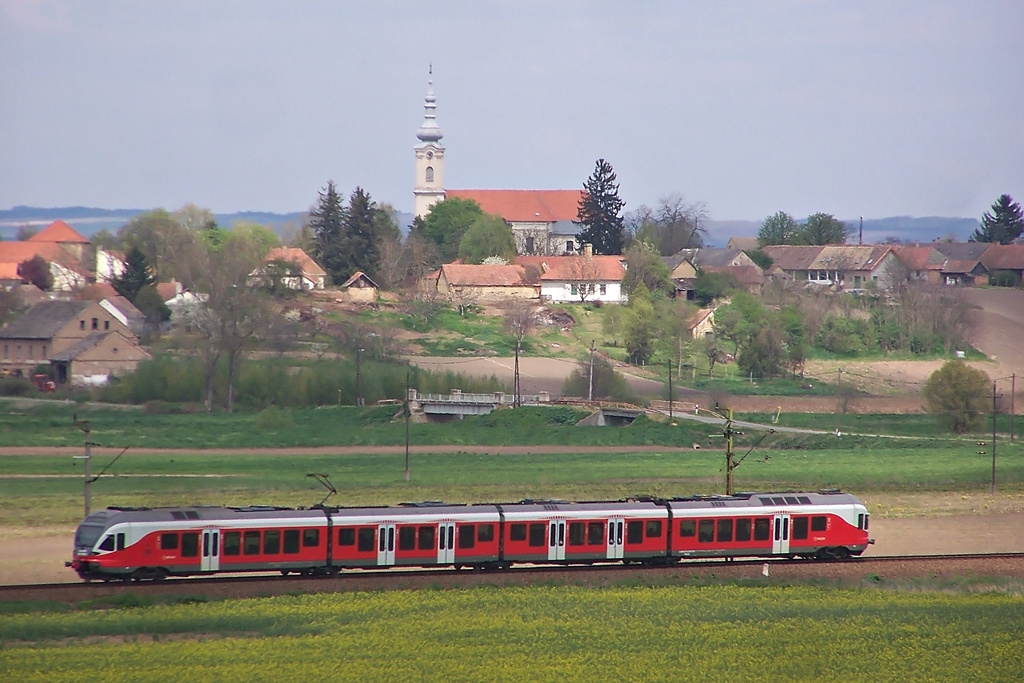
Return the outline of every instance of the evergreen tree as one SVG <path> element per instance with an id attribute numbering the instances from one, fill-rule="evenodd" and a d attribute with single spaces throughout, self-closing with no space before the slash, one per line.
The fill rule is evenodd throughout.
<path id="1" fill-rule="evenodd" d="M 145 253 L 139 247 L 131 247 L 126 254 L 125 266 L 121 274 L 111 280 L 111 284 L 118 293 L 134 303 L 139 292 L 144 288 L 155 283 L 155 278 L 152 273 Z"/>
<path id="2" fill-rule="evenodd" d="M 37 254 L 32 258 L 19 263 L 16 269 L 17 275 L 24 281 L 35 285 L 40 289 L 44 291 L 48 291 L 52 289 L 54 281 L 49 262 Z"/>
<path id="3" fill-rule="evenodd" d="M 313 238 L 313 258 L 326 270 L 334 284 L 343 283 L 352 273 L 345 274 L 348 265 L 345 253 L 344 232 L 345 210 L 340 196 L 333 181 L 329 181 L 326 188 L 319 193 L 319 200 L 316 206 L 311 209 L 308 222 Z"/>
<path id="4" fill-rule="evenodd" d="M 1020 204 L 1013 201 L 1012 196 L 1003 193 L 991 207 L 991 211 L 983 215 L 980 226 L 969 239 L 970 242 L 984 242 L 1010 244 L 1024 233 L 1024 215 Z"/>
<path id="5" fill-rule="evenodd" d="M 368 194 L 358 186 L 350 196 L 342 226 L 343 257 L 340 262 L 341 270 L 336 276 L 336 280 L 343 282 L 353 275 L 356 271 L 363 271 L 372 277 L 376 275 L 380 262 L 379 242 L 375 234 L 375 224 L 379 210 Z"/>
<path id="6" fill-rule="evenodd" d="M 624 246 L 624 227 L 621 212 L 625 204 L 619 197 L 617 178 L 611 164 L 600 158 L 596 163 L 594 171 L 584 185 L 584 193 L 580 200 L 576 224 L 585 227 L 578 235 L 579 242 L 592 245 L 594 253 L 606 255 L 621 254 Z"/>

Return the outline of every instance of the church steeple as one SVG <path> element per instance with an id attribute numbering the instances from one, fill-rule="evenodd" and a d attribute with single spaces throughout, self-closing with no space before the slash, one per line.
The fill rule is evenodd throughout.
<path id="1" fill-rule="evenodd" d="M 424 99 L 424 119 L 417 133 L 420 143 L 415 146 L 416 169 L 415 196 L 415 216 L 420 217 L 426 214 L 432 205 L 445 198 L 443 175 L 444 146 L 439 142 L 444 136 L 436 120 L 436 99 L 433 89 L 432 64 L 429 69 L 428 89 Z"/>

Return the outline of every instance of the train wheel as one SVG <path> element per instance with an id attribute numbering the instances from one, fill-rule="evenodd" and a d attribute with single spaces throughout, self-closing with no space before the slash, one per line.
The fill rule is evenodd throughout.
<path id="1" fill-rule="evenodd" d="M 168 571 L 164 568 L 161 567 L 154 570 L 152 578 L 153 581 L 162 581 L 166 579 L 168 575 Z"/>
<path id="2" fill-rule="evenodd" d="M 846 560 L 850 559 L 850 553 L 847 547 L 837 547 L 834 552 L 835 557 L 840 560 Z"/>

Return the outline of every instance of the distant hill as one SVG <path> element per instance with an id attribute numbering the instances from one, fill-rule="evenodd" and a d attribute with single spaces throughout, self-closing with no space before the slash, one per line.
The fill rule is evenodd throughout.
<path id="1" fill-rule="evenodd" d="M 114 232 L 133 217 L 151 209 L 105 209 L 89 207 L 64 207 L 48 208 L 17 206 L 8 210 L 0 210 L 0 237 L 5 240 L 14 239 L 18 228 L 23 225 L 43 227 L 54 220 L 61 219 L 87 237 L 105 228 Z M 965 218 L 900 216 L 878 219 L 864 219 L 864 243 L 880 242 L 892 237 L 908 242 L 927 242 L 952 235 L 963 242 L 978 226 L 978 219 Z M 295 212 L 283 214 L 251 211 L 214 215 L 220 225 L 229 226 L 236 221 L 249 221 L 269 226 L 280 234 L 286 226 L 301 225 L 305 212 Z M 710 245 L 725 246 L 731 236 L 757 236 L 761 221 L 731 220 L 708 220 L 707 225 Z M 402 232 L 406 232 L 413 219 L 412 214 L 400 213 L 395 217 Z M 858 219 L 846 221 L 854 230 L 853 242 L 857 241 Z"/>
<path id="2" fill-rule="evenodd" d="M 958 241 L 965 241 L 979 225 L 979 220 L 967 218 L 898 216 L 878 219 L 865 219 L 863 223 L 864 243 L 879 243 L 895 238 L 905 243 L 918 242 L 929 242 L 953 235 Z M 710 220 L 706 223 L 708 230 L 709 244 L 716 246 L 725 246 L 731 236 L 756 236 L 761 226 L 761 221 L 725 220 Z M 857 243 L 860 224 L 859 218 L 845 221 L 852 229 L 852 243 Z"/>

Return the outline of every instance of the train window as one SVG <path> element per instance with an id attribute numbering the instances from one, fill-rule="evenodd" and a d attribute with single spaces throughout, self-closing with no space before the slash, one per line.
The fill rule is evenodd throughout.
<path id="1" fill-rule="evenodd" d="M 735 520 L 735 541 L 749 541 L 751 538 L 751 520 L 746 518 L 743 518 Z"/>
<path id="2" fill-rule="evenodd" d="M 698 541 L 701 543 L 709 543 L 714 541 L 714 520 L 704 519 L 706 520 L 700 520 L 699 525 Z"/>
<path id="3" fill-rule="evenodd" d="M 524 541 L 527 537 L 527 528 L 525 523 L 515 523 L 510 525 L 509 534 L 509 539 L 512 541 Z"/>
<path id="4" fill-rule="evenodd" d="M 245 531 L 243 537 L 243 555 L 258 555 L 260 551 L 260 531 Z"/>
<path id="5" fill-rule="evenodd" d="M 827 516 L 815 516 L 811 518 L 811 531 L 827 531 Z M 794 526 L 794 534 L 795 532 L 795 524 Z"/>
<path id="6" fill-rule="evenodd" d="M 780 496 L 781 497 L 773 497 L 772 499 L 774 504 L 777 505 L 786 505 L 785 498 Z"/>
<path id="7" fill-rule="evenodd" d="M 279 554 L 280 550 L 281 534 L 280 530 L 268 530 L 264 532 L 264 537 L 263 550 L 264 554 Z"/>
<path id="8" fill-rule="evenodd" d="M 199 548 L 198 533 L 183 533 L 181 540 L 181 553 L 182 557 L 197 557 L 199 553 Z"/>
<path id="9" fill-rule="evenodd" d="M 648 538 L 658 538 L 662 536 L 662 521 L 658 520 L 650 520 L 646 522 L 645 529 L 645 536 Z"/>
<path id="10" fill-rule="evenodd" d="M 382 529 L 378 539 L 378 552 L 384 552 L 387 547 L 387 534 Z"/>
<path id="11" fill-rule="evenodd" d="M 804 505 L 808 505 L 812 504 L 808 496 L 799 496 L 798 499 L 800 503 Z"/>
<path id="12" fill-rule="evenodd" d="M 125 533 L 118 533 L 116 538 L 117 544 L 117 550 L 124 550 L 125 546 Z"/>
<path id="13" fill-rule="evenodd" d="M 375 546 L 375 537 L 376 527 L 362 527 L 358 529 L 358 541 L 357 550 L 363 552 L 372 551 Z"/>
<path id="14" fill-rule="evenodd" d="M 690 519 L 680 520 L 679 531 L 680 537 L 692 537 L 696 535 L 696 520 Z"/>
<path id="15" fill-rule="evenodd" d="M 568 544 L 572 546 L 577 546 L 584 545 L 585 539 L 585 524 L 582 522 L 569 522 L 569 535 Z"/>
<path id="16" fill-rule="evenodd" d="M 430 550 L 434 548 L 436 533 L 436 528 L 433 526 L 419 526 L 419 532 L 418 549 L 423 550 Z"/>
<path id="17" fill-rule="evenodd" d="M 792 522 L 792 539 L 806 539 L 808 536 L 808 517 L 804 516 L 799 516 L 797 517 L 793 517 Z"/>
<path id="18" fill-rule="evenodd" d="M 599 546 L 604 545 L 604 522 L 589 522 L 587 528 L 587 544 Z"/>
<path id="19" fill-rule="evenodd" d="M 719 519 L 717 523 L 717 542 L 731 542 L 733 535 L 733 520 L 729 519 Z"/>
<path id="20" fill-rule="evenodd" d="M 114 550 L 114 535 L 108 535 L 99 546 L 100 550 L 110 551 Z"/>
<path id="21" fill-rule="evenodd" d="M 353 527 L 342 527 L 338 529 L 338 546 L 350 546 L 355 545 L 356 531 Z"/>
<path id="22" fill-rule="evenodd" d="M 529 546 L 534 547 L 541 547 L 546 545 L 546 538 L 547 524 L 543 523 L 534 523 L 529 525 Z"/>
<path id="23" fill-rule="evenodd" d="M 289 554 L 294 554 L 299 553 L 300 547 L 300 533 L 298 529 L 289 529 L 284 531 L 283 542 L 283 552 Z"/>
<path id="24" fill-rule="evenodd" d="M 765 541 L 770 539 L 770 528 L 771 527 L 770 520 L 765 518 L 754 519 L 754 539 L 758 541 Z"/>
<path id="25" fill-rule="evenodd" d="M 410 526 L 399 528 L 398 549 L 401 550 L 411 550 L 415 549 L 416 543 L 416 531 L 415 527 Z M 433 542 L 431 542 L 431 549 L 433 545 Z"/>
<path id="26" fill-rule="evenodd" d="M 773 505 L 773 503 L 772 498 L 768 497 L 760 497 L 759 499 L 762 505 L 769 506 Z"/>
<path id="27" fill-rule="evenodd" d="M 320 530 L 315 528 L 310 529 L 304 529 L 302 535 L 302 543 L 304 547 L 318 547 L 320 544 L 319 537 L 320 539 Z"/>
<path id="28" fill-rule="evenodd" d="M 239 532 L 236 531 L 232 532 L 223 532 L 223 555 L 239 555 L 241 548 L 241 536 Z"/>
<path id="29" fill-rule="evenodd" d="M 785 499 L 786 503 L 790 505 L 798 505 L 800 504 L 798 499 L 794 496 L 786 496 Z"/>
<path id="30" fill-rule="evenodd" d="M 632 544 L 640 544 L 643 540 L 643 522 L 639 521 L 629 521 L 627 524 L 626 542 Z"/>
<path id="31" fill-rule="evenodd" d="M 494 525 L 490 524 L 482 524 L 477 526 L 477 540 L 482 543 L 491 542 L 494 538 Z"/>
<path id="32" fill-rule="evenodd" d="M 870 515 L 865 513 L 864 518 L 863 530 L 867 531 L 869 527 L 869 523 Z"/>
<path id="33" fill-rule="evenodd" d="M 466 524 L 458 527 L 458 547 L 460 548 L 469 549 L 474 548 L 476 535 L 475 530 L 475 526 L 471 524 Z"/>
<path id="34" fill-rule="evenodd" d="M 176 550 L 178 546 L 179 537 L 177 533 L 161 533 L 160 546 L 161 550 Z"/>

